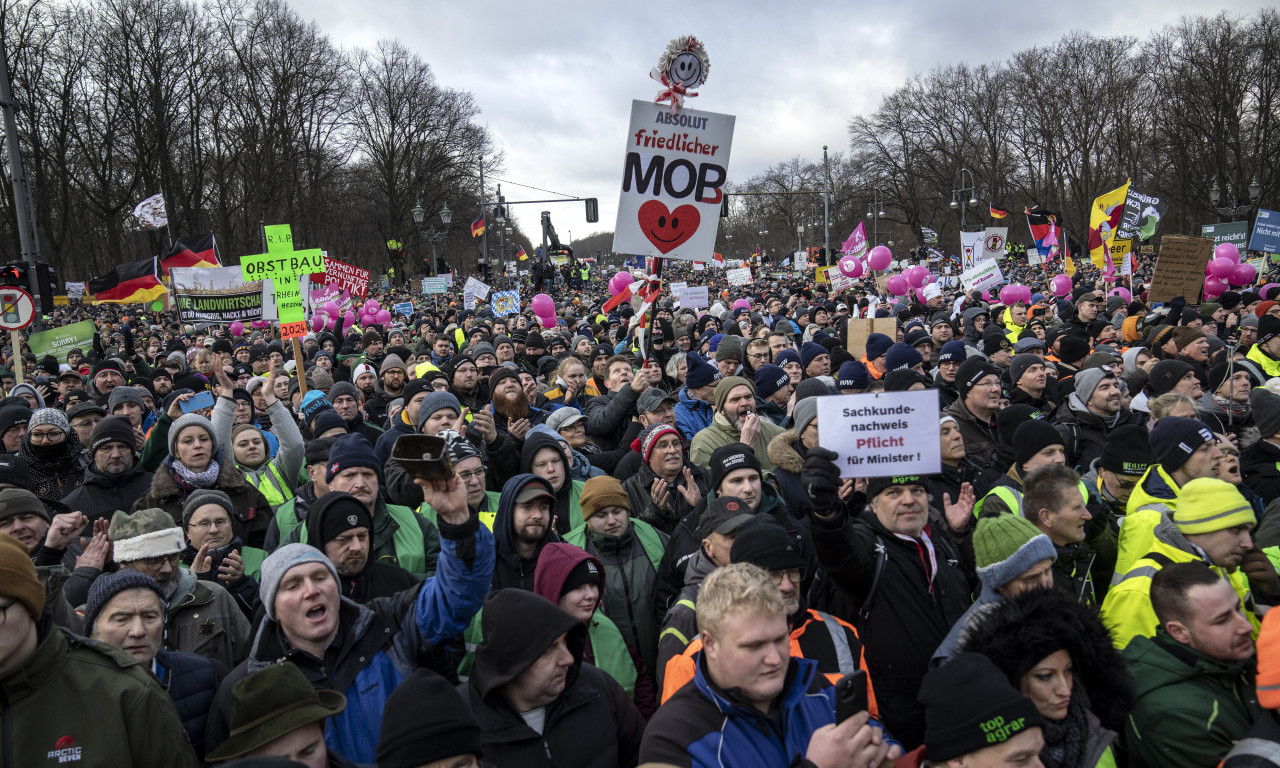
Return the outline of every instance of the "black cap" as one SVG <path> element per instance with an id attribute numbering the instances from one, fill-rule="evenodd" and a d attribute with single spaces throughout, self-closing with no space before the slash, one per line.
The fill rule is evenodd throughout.
<path id="1" fill-rule="evenodd" d="M 1099 463 L 1100 467 L 1114 473 L 1134 477 L 1141 477 L 1153 461 L 1153 454 L 1146 426 L 1136 425 L 1125 425 L 1112 430 L 1108 435 Z"/>
<path id="2" fill-rule="evenodd" d="M 730 562 L 735 563 L 744 562 L 756 565 L 768 571 L 787 570 L 804 567 L 806 563 L 795 540 L 780 523 L 770 516 L 758 515 L 741 524 L 737 531 L 730 553 Z"/>
<path id="3" fill-rule="evenodd" d="M 735 531 L 754 516 L 750 506 L 744 501 L 736 497 L 726 496 L 714 499 L 708 504 L 701 517 L 699 524 L 700 534 L 705 540 L 712 532 L 726 535 Z"/>
<path id="4" fill-rule="evenodd" d="M 900 475 L 894 476 L 872 478 L 868 480 L 866 491 L 867 498 L 872 499 L 889 488 L 895 486 L 902 486 L 919 485 L 928 491 L 929 485 L 927 480 L 923 476 L 915 475 Z"/>

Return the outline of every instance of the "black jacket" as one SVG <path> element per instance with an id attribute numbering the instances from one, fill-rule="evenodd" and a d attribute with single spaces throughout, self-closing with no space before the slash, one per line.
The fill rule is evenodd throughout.
<path id="1" fill-rule="evenodd" d="M 156 671 L 161 685 L 168 693 L 174 704 L 190 742 L 199 758 L 203 760 L 206 750 L 204 737 L 205 723 L 222 677 L 228 670 L 219 670 L 215 662 L 198 654 L 167 650 L 161 647 L 155 659 Z"/>
<path id="2" fill-rule="evenodd" d="M 420 581 L 412 574 L 397 565 L 380 561 L 371 553 L 360 573 L 353 577 L 340 575 L 339 582 L 342 595 L 362 604 L 376 597 L 391 597 L 411 587 Z M 321 524 L 321 515 L 308 515 L 305 524 L 309 542 L 316 544 L 322 541 Z"/>
<path id="3" fill-rule="evenodd" d="M 90 523 L 100 518 L 109 518 L 117 510 L 130 510 L 137 499 L 145 495 L 152 487 L 152 473 L 144 469 L 138 461 L 131 468 L 118 475 L 102 474 L 92 463 L 85 469 L 81 486 L 66 496 L 63 501 L 70 509 L 82 512 Z"/>
<path id="4" fill-rule="evenodd" d="M 639 395 L 628 383 L 616 392 L 605 392 L 589 401 L 586 406 L 587 430 L 592 440 L 604 450 L 612 450 L 618 446 L 630 417 L 636 415 L 636 405 Z"/>
<path id="5" fill-rule="evenodd" d="M 552 526 L 548 525 L 533 557 L 525 558 L 520 555 L 515 546 L 514 517 L 515 499 L 527 484 L 535 482 L 541 484 L 550 492 L 550 483 L 532 474 L 520 474 L 511 478 L 505 483 L 493 524 L 496 555 L 491 586 L 491 591 L 512 587 L 532 592 L 538 555 L 545 544 L 552 541 L 561 541 Z"/>
<path id="6" fill-rule="evenodd" d="M 1063 437 L 1068 466 L 1086 473 L 1094 460 L 1100 458 L 1105 448 L 1109 432 L 1120 426 L 1139 423 L 1131 409 L 1122 408 L 1112 425 L 1108 426 L 1100 416 L 1079 408 L 1080 398 L 1073 393 L 1054 415 L 1054 426 Z"/>
<path id="7" fill-rule="evenodd" d="M 1260 439 L 1241 454 L 1241 470 L 1245 484 L 1261 498 L 1264 504 L 1268 504 L 1280 498 L 1280 447 L 1264 439 Z"/>

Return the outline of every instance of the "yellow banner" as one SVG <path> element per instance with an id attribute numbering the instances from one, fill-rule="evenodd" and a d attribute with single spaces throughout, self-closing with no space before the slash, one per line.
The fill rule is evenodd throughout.
<path id="1" fill-rule="evenodd" d="M 1114 240 L 1116 231 L 1122 219 L 1130 183 L 1127 179 L 1125 184 L 1118 188 L 1095 198 L 1090 214 L 1088 245 L 1091 260 L 1096 267 L 1103 269 L 1106 264 L 1106 255 Z M 1118 269 L 1119 263 L 1113 256 L 1112 262 Z"/>

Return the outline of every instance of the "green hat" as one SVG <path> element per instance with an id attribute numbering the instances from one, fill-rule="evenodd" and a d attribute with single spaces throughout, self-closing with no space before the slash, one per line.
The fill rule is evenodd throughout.
<path id="1" fill-rule="evenodd" d="M 46 522 L 50 522 L 50 516 L 48 510 L 37 496 L 30 491 L 18 488 L 7 488 L 0 491 L 0 520 L 24 514 L 34 514 L 43 518 Z"/>
<path id="2" fill-rule="evenodd" d="M 233 699 L 230 724 L 231 730 L 228 739 L 206 756 L 209 761 L 222 761 L 241 756 L 304 726 L 320 721 L 344 711 L 347 701 L 343 694 L 330 690 L 316 690 L 298 667 L 291 662 L 285 661 L 265 668 L 237 682 L 232 689 Z"/>
<path id="3" fill-rule="evenodd" d="M 985 517 L 978 520 L 972 539 L 977 573 L 983 584 L 992 589 L 1003 587 L 1042 560 L 1056 558 L 1056 551 L 1049 537 L 1043 533 L 1030 521 L 1018 514 L 1002 514 L 995 517 Z"/>
<path id="4" fill-rule="evenodd" d="M 123 511 L 116 511 L 111 520 L 108 532 L 109 538 L 113 543 L 113 559 L 122 563 L 175 554 L 184 550 L 185 544 L 183 531 L 168 512 L 158 508 L 148 508 L 131 514 Z"/>

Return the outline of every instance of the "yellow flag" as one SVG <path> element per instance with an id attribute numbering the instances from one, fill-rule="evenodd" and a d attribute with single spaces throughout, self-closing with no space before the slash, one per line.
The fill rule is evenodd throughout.
<path id="1" fill-rule="evenodd" d="M 1064 260 L 1063 273 L 1070 277 L 1074 277 L 1077 270 L 1073 260 L 1069 254 L 1065 256 Z"/>
<path id="2" fill-rule="evenodd" d="M 1091 209 L 1088 237 L 1088 247 L 1092 263 L 1100 269 L 1105 268 L 1110 247 L 1122 218 L 1128 191 L 1131 182 L 1127 179 L 1123 186 L 1097 197 Z"/>

